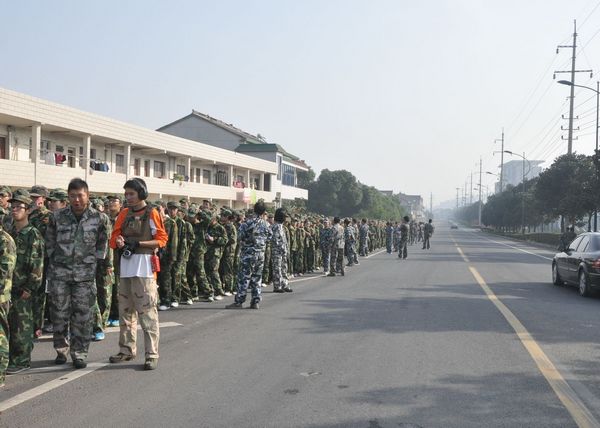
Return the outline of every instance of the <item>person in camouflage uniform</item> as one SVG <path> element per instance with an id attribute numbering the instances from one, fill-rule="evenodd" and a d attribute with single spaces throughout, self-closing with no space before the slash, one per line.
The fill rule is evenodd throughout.
<path id="1" fill-rule="evenodd" d="M 292 218 L 288 228 L 290 236 L 289 243 L 290 251 L 288 272 L 292 277 L 296 276 L 295 264 L 296 256 L 298 250 L 297 241 L 297 235 L 296 231 L 297 219 Z"/>
<path id="2" fill-rule="evenodd" d="M 39 231 L 42 237 L 45 237 L 46 232 L 52 212 L 46 208 L 45 201 L 49 195 L 48 188 L 38 185 L 31 187 L 30 194 L 32 201 L 32 210 L 29 215 L 29 223 Z M 45 286 L 36 290 L 32 297 L 32 302 L 34 326 L 34 330 L 36 337 L 41 336 L 44 319 L 44 313 L 46 301 L 46 293 Z M 44 261 L 44 272 L 42 282 L 44 285 L 47 279 L 47 273 L 49 264 L 47 257 Z"/>
<path id="3" fill-rule="evenodd" d="M 96 302 L 93 308 L 93 341 L 100 341 L 105 339 L 104 329 L 107 325 L 111 308 L 112 296 L 112 289 L 114 281 L 114 269 L 113 265 L 114 257 L 112 248 L 108 247 L 106 257 L 102 260 L 98 260 L 96 271 L 96 283 L 97 295 Z M 92 205 L 96 209 L 100 212 L 103 222 L 108 225 L 107 235 L 110 236 L 112 230 L 112 226 L 109 218 L 103 211 L 105 206 L 101 200 L 96 199 Z"/>
<path id="4" fill-rule="evenodd" d="M 271 240 L 272 244 L 273 283 L 274 291 L 276 293 L 289 292 L 293 291 L 289 284 L 287 272 L 287 257 L 289 249 L 283 225 L 285 221 L 286 215 L 284 208 L 278 208 L 275 213 L 274 218 L 274 222 L 271 226 L 272 236 Z"/>
<path id="5" fill-rule="evenodd" d="M 16 256 L 17 254 L 16 245 L 12 237 L 5 231 L 0 222 L 0 387 L 4 387 L 6 371 L 9 363 L 9 323 L 8 318 L 14 269 L 16 264 Z"/>
<path id="6" fill-rule="evenodd" d="M 182 290 L 184 286 L 184 280 L 183 278 L 186 274 L 187 261 L 189 258 L 189 252 L 191 244 L 188 240 L 188 234 L 187 225 L 184 219 L 179 214 L 181 207 L 179 203 L 170 201 L 167 205 L 169 216 L 177 223 L 178 240 L 177 256 L 176 261 L 174 264 L 172 274 L 173 275 L 172 284 L 171 301 L 170 303 L 171 307 L 177 307 L 179 303 L 179 299 L 182 293 Z M 187 277 L 185 283 L 187 285 Z"/>
<path id="7" fill-rule="evenodd" d="M 210 297 L 208 281 L 206 276 L 204 260 L 207 248 L 206 237 L 206 232 L 212 216 L 208 210 L 200 210 L 197 215 L 197 222 L 193 225 L 195 238 L 190 253 L 190 270 L 188 274 L 192 298 L 198 301 L 201 295 L 206 298 Z"/>
<path id="8" fill-rule="evenodd" d="M 54 212 L 49 222 L 46 234 L 46 248 L 50 261 L 48 273 L 50 294 L 52 307 L 51 312 L 54 331 L 54 347 L 57 352 L 55 363 L 64 364 L 70 351 L 75 368 L 84 368 L 92 332 L 91 311 L 96 299 L 95 277 L 97 261 L 105 259 L 108 246 L 108 237 L 107 232 L 110 226 L 104 222 L 107 217 L 102 217 L 99 212 L 89 206 L 89 190 L 86 182 L 80 179 L 73 179 L 69 184 L 68 190 L 70 207 Z"/>
<path id="9" fill-rule="evenodd" d="M 10 214 L 10 205 L 8 201 L 11 196 L 11 189 L 6 186 L 0 186 L 0 226 L 3 226 L 5 219 L 9 218 Z"/>
<path id="10" fill-rule="evenodd" d="M 359 265 L 355 247 L 357 234 L 355 227 L 349 219 L 344 219 L 344 231 L 345 249 L 345 253 L 348 261 L 347 266 Z"/>
<path id="11" fill-rule="evenodd" d="M 369 227 L 365 218 L 361 219 L 361 224 L 359 228 L 359 255 L 364 257 L 364 256 L 368 255 L 369 249 L 368 251 L 369 237 Z"/>
<path id="12" fill-rule="evenodd" d="M 231 309 L 238 308 L 242 308 L 247 296 L 247 291 L 250 286 L 252 296 L 251 309 L 258 309 L 261 298 L 261 279 L 264 260 L 264 251 L 266 246 L 266 242 L 272 238 L 272 232 L 266 220 L 266 208 L 263 201 L 259 200 L 254 206 L 255 217 L 249 219 L 241 225 L 238 232 L 241 244 L 240 267 L 238 274 L 237 293 L 235 297 L 235 302 L 226 307 Z"/>
<path id="13" fill-rule="evenodd" d="M 120 272 L 120 252 L 111 249 L 113 256 L 113 275 L 114 279 L 113 283 L 109 318 L 107 324 L 114 327 L 119 327 L 118 291 L 119 290 Z M 111 231 L 114 226 L 116 219 L 122 208 L 121 197 L 116 195 L 108 196 L 108 206 L 107 211 L 109 216 L 111 227 Z"/>
<path id="14" fill-rule="evenodd" d="M 184 289 L 187 291 L 182 294 L 180 299 L 182 304 L 191 305 L 194 303 L 194 299 L 198 300 L 198 287 L 193 274 L 194 266 L 193 268 L 194 262 L 192 258 L 192 249 L 196 240 L 196 225 L 198 222 L 198 209 L 196 204 L 192 203 L 187 210 L 185 218 L 188 228 L 188 233 L 189 245 L 188 256 L 186 266 L 185 278 L 186 280 Z"/>
<path id="15" fill-rule="evenodd" d="M 319 241 L 321 250 L 322 258 L 322 263 L 324 274 L 329 273 L 330 267 L 331 251 L 332 245 L 333 229 L 332 231 L 330 220 L 326 218 L 323 221 L 323 229 L 321 230 L 320 237 Z"/>
<path id="16" fill-rule="evenodd" d="M 393 241 L 394 229 L 391 222 L 389 220 L 386 225 L 385 234 L 386 250 L 388 254 L 391 254 L 393 250 Z"/>
<path id="17" fill-rule="evenodd" d="M 296 275 L 301 276 L 305 273 L 304 259 L 305 239 L 305 234 L 304 225 L 302 221 L 298 221 L 296 231 L 296 242 L 297 250 L 295 254 L 294 269 Z"/>
<path id="18" fill-rule="evenodd" d="M 399 233 L 398 257 L 402 259 L 407 259 L 407 247 L 409 236 L 409 222 L 410 218 L 404 215 L 403 220 L 398 229 L 397 233 Z"/>
<path id="19" fill-rule="evenodd" d="M 331 250 L 330 272 L 327 276 L 335 276 L 336 272 L 343 276 L 345 275 L 343 258 L 345 245 L 344 234 L 345 233 L 344 229 L 340 224 L 340 218 L 335 216 L 333 223 L 334 223 L 332 229 Z"/>
<path id="20" fill-rule="evenodd" d="M 183 221 L 183 224 L 185 228 L 186 244 L 186 251 L 184 255 L 184 263 L 182 264 L 181 281 L 182 285 L 179 290 L 179 292 L 176 296 L 176 302 L 192 305 L 193 303 L 192 296 L 189 285 L 187 272 L 189 264 L 189 258 L 192 245 L 195 239 L 193 228 L 193 224 L 188 219 L 188 208 L 184 209 L 180 209 L 178 214 Z"/>
<path id="21" fill-rule="evenodd" d="M 237 285 L 236 283 L 237 273 L 239 270 L 239 259 L 241 248 L 239 236 L 238 231 L 240 226 L 245 220 L 245 215 L 241 212 L 235 212 L 235 217 L 234 228 L 236 232 L 236 236 L 235 253 L 233 269 L 234 275 L 234 282 L 232 294 L 237 294 Z"/>
<path id="22" fill-rule="evenodd" d="M 12 374 L 25 370 L 30 367 L 34 335 L 34 322 L 32 310 L 32 297 L 42 285 L 42 279 L 44 267 L 44 240 L 39 231 L 28 222 L 28 208 L 32 203 L 27 190 L 21 189 L 14 192 L 10 201 L 13 220 L 12 228 L 9 232 L 15 242 L 17 258 L 12 280 L 11 305 L 8 316 L 10 331 L 10 345 L 9 362 L 7 373 Z"/>
<path id="23" fill-rule="evenodd" d="M 204 260 L 207 279 L 210 287 L 207 300 L 211 301 L 223 299 L 224 293 L 220 279 L 219 272 L 220 261 L 223 252 L 223 248 L 227 245 L 228 237 L 226 230 L 219 222 L 217 216 L 214 214 L 205 235 L 207 244 L 207 249 Z"/>
<path id="24" fill-rule="evenodd" d="M 158 310 L 163 311 L 169 309 L 172 301 L 172 284 L 173 276 L 172 274 L 177 255 L 178 241 L 178 235 L 177 224 L 175 220 L 165 214 L 165 207 L 164 203 L 157 201 L 155 205 L 162 219 L 168 238 L 167 246 L 159 249 L 158 253 L 160 262 L 161 269 L 157 276 L 157 280 L 159 288 L 160 303 Z"/>
<path id="25" fill-rule="evenodd" d="M 307 219 L 304 223 L 305 237 L 305 269 L 307 273 L 313 273 L 315 268 L 315 232 L 310 220 Z"/>
<path id="26" fill-rule="evenodd" d="M 263 268 L 262 279 L 262 286 L 265 287 L 271 284 L 272 262 L 271 263 L 272 253 L 272 242 L 270 239 L 267 243 L 265 250 L 265 255 Z M 268 214 L 267 218 L 267 222 L 268 222 L 270 226 L 274 224 L 274 217 L 272 214 Z"/>
<path id="27" fill-rule="evenodd" d="M 428 219 L 428 223 L 425 224 L 423 229 L 424 231 L 424 236 L 423 245 L 422 249 L 430 249 L 430 239 L 433 234 L 434 230 L 434 227 L 432 223 L 432 219 Z"/>
<path id="28" fill-rule="evenodd" d="M 234 216 L 230 210 L 223 210 L 221 214 L 221 221 L 227 233 L 227 243 L 223 249 L 223 253 L 221 261 L 222 283 L 223 283 L 224 293 L 227 296 L 231 296 L 235 290 L 235 281 L 234 260 L 237 241 L 237 231 L 233 222 Z"/>

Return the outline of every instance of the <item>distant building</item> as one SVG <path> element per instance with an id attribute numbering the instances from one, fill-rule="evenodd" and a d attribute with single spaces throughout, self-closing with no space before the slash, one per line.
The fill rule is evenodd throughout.
<path id="1" fill-rule="evenodd" d="M 221 148 L 276 163 L 277 172 L 273 183 L 267 182 L 264 175 L 254 175 L 247 177 L 240 175 L 234 177 L 235 186 L 260 190 L 266 188 L 276 192 L 278 200 L 292 200 L 296 198 L 308 199 L 308 191 L 298 187 L 298 173 L 302 171 L 307 172 L 310 168 L 304 161 L 286 151 L 281 145 L 268 143 L 259 135 L 253 135 L 234 126 L 205 114 L 193 110 L 190 114 L 164 126 L 160 127 L 157 131 Z"/>
<path id="2" fill-rule="evenodd" d="M 516 186 L 523 181 L 523 160 L 511 160 L 511 161 L 504 163 L 503 174 L 503 189 L 505 189 L 507 185 Z M 529 163 L 525 162 L 525 169 L 526 181 L 536 177 L 541 173 L 543 169 L 540 165 L 546 161 L 538 160 L 531 160 Z M 500 191 L 500 184 L 499 180 L 495 185 L 496 194 Z M 532 168 L 529 170 L 529 165 Z"/>
<path id="3" fill-rule="evenodd" d="M 413 218 L 422 219 L 425 217 L 425 212 L 422 195 L 409 195 L 401 193 L 398 196 L 401 206 L 405 207 Z"/>

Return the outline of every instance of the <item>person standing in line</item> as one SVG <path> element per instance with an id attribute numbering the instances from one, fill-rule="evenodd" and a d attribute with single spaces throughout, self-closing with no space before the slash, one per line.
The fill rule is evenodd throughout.
<path id="1" fill-rule="evenodd" d="M 10 201 L 13 220 L 12 228 L 9 232 L 15 241 L 17 258 L 12 280 L 11 305 L 9 312 L 10 342 L 9 362 L 7 374 L 15 374 L 30 368 L 31 358 L 31 353 L 33 349 L 34 325 L 32 298 L 41 287 L 44 268 L 44 240 L 39 231 L 28 222 L 28 209 L 31 204 L 28 191 L 20 188 L 14 192 Z"/>
<path id="2" fill-rule="evenodd" d="M 319 241 L 321 250 L 322 258 L 323 273 L 326 275 L 329 273 L 330 269 L 331 253 L 332 245 L 333 231 L 330 220 L 326 217 L 323 221 L 323 228 L 320 233 Z"/>
<path id="3" fill-rule="evenodd" d="M 340 218 L 334 216 L 333 225 L 331 253 L 330 270 L 328 276 L 336 276 L 336 272 L 343 276 L 345 275 L 344 268 L 344 259 L 343 261 L 345 247 L 344 232 L 344 228 L 340 224 Z"/>
<path id="4" fill-rule="evenodd" d="M 349 218 L 344 219 L 344 236 L 345 248 L 344 252 L 347 258 L 348 262 L 346 266 L 350 267 L 358 264 L 355 252 L 356 232 Z"/>
<path id="5" fill-rule="evenodd" d="M 429 219 L 428 223 L 424 225 L 424 229 L 423 227 L 424 232 L 423 236 L 424 240 L 423 241 L 423 245 L 422 249 L 430 249 L 430 239 L 433 234 L 434 230 L 434 226 L 432 224 L 432 219 Z"/>
<path id="6" fill-rule="evenodd" d="M 207 249 L 204 259 L 207 281 L 210 287 L 208 301 L 222 301 L 225 296 L 219 273 L 220 263 L 224 247 L 227 245 L 228 237 L 226 229 L 220 224 L 216 212 L 212 216 L 205 234 Z"/>
<path id="7" fill-rule="evenodd" d="M 227 233 L 227 243 L 223 250 L 223 253 L 221 261 L 222 275 L 222 282 L 225 296 L 232 296 L 235 290 L 235 277 L 234 264 L 235 250 L 237 242 L 237 231 L 234 222 L 234 215 L 230 210 L 226 209 L 221 214 L 223 225 Z"/>
<path id="8" fill-rule="evenodd" d="M 160 215 L 167 234 L 167 245 L 159 249 L 159 257 L 161 269 L 157 276 L 157 280 L 159 289 L 159 297 L 160 301 L 158 311 L 164 311 L 170 309 L 173 298 L 173 270 L 177 259 L 178 243 L 178 230 L 176 221 L 172 218 L 166 215 L 165 210 L 165 204 L 157 200 L 156 207 Z"/>
<path id="9" fill-rule="evenodd" d="M 238 233 L 241 247 L 240 258 L 240 267 L 238 275 L 237 293 L 235 297 L 235 302 L 225 307 L 229 309 L 241 309 L 246 299 L 248 287 L 252 294 L 251 309 L 259 309 L 259 304 L 261 301 L 261 278 L 264 260 L 264 251 L 266 246 L 266 242 L 272 237 L 272 232 L 266 220 L 266 208 L 263 201 L 259 200 L 254 206 L 254 217 L 241 224 Z"/>
<path id="10" fill-rule="evenodd" d="M 400 236 L 399 238 L 398 257 L 403 260 L 407 258 L 407 247 L 409 236 L 409 223 L 410 219 L 409 216 L 404 216 L 401 223 L 399 227 L 399 232 Z"/>
<path id="11" fill-rule="evenodd" d="M 275 293 L 291 292 L 293 291 L 289 284 L 287 272 L 287 257 L 289 249 L 283 224 L 286 218 L 286 214 L 284 208 L 279 208 L 275 211 L 274 218 L 274 222 L 271 226 L 272 233 L 271 246 L 272 251 L 271 258 L 273 268 L 272 273 L 273 284 Z"/>
<path id="12" fill-rule="evenodd" d="M 12 279 L 16 262 L 16 256 L 17 252 L 15 243 L 11 236 L 3 229 L 2 223 L 0 223 L 0 389 L 5 385 L 5 378 L 9 360 L 9 328 L 8 315 L 10 307 L 10 300 L 12 285 Z"/>
<path id="13" fill-rule="evenodd" d="M 96 300 L 96 288 L 95 279 L 97 262 L 106 258 L 108 243 L 108 231 L 110 227 L 98 211 L 90 207 L 88 183 L 79 178 L 75 178 L 70 181 L 67 191 L 71 206 L 52 213 L 46 232 L 46 249 L 49 260 L 48 274 L 54 347 L 57 353 L 55 364 L 65 364 L 69 351 L 75 368 L 79 369 L 87 367 L 86 360 L 92 333 L 91 310 Z"/>
<path id="14" fill-rule="evenodd" d="M 108 359 L 112 363 L 119 363 L 132 360 L 136 355 L 137 324 L 138 318 L 144 333 L 145 357 L 144 370 L 153 370 L 157 368 L 159 356 L 159 323 L 157 305 L 157 287 L 152 260 L 156 250 L 165 246 L 169 239 L 158 211 L 147 204 L 148 191 L 145 181 L 139 178 L 133 178 L 124 183 L 125 197 L 128 208 L 122 210 L 118 216 L 110 240 L 110 247 L 121 251 L 119 304 L 120 333 L 119 338 L 119 352 Z"/>
<path id="15" fill-rule="evenodd" d="M 391 254 L 393 249 L 393 237 L 394 229 L 391 221 L 388 221 L 386 225 L 385 232 L 386 249 L 388 254 Z"/>

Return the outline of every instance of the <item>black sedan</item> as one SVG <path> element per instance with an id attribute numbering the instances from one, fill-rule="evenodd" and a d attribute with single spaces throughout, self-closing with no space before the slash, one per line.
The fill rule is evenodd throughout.
<path id="1" fill-rule="evenodd" d="M 587 232 L 578 236 L 569 244 L 568 249 L 555 255 L 552 262 L 552 277 L 554 285 L 563 285 L 564 283 L 578 286 L 580 294 L 585 297 L 590 296 L 595 290 L 600 289 L 600 232 Z"/>

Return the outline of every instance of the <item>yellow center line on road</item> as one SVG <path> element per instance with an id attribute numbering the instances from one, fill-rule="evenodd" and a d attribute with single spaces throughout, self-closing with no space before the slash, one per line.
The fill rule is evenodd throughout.
<path id="1" fill-rule="evenodd" d="M 500 300 L 486 283 L 475 267 L 469 265 L 468 267 L 471 273 L 488 298 L 495 306 L 503 316 L 515 332 L 517 336 L 559 399 L 563 404 L 579 427 L 583 428 L 600 427 L 600 423 L 598 421 L 579 397 L 567 382 L 562 375 L 532 336 L 510 309 Z M 468 260 L 462 251 L 454 241 L 458 251 L 468 264 Z"/>

